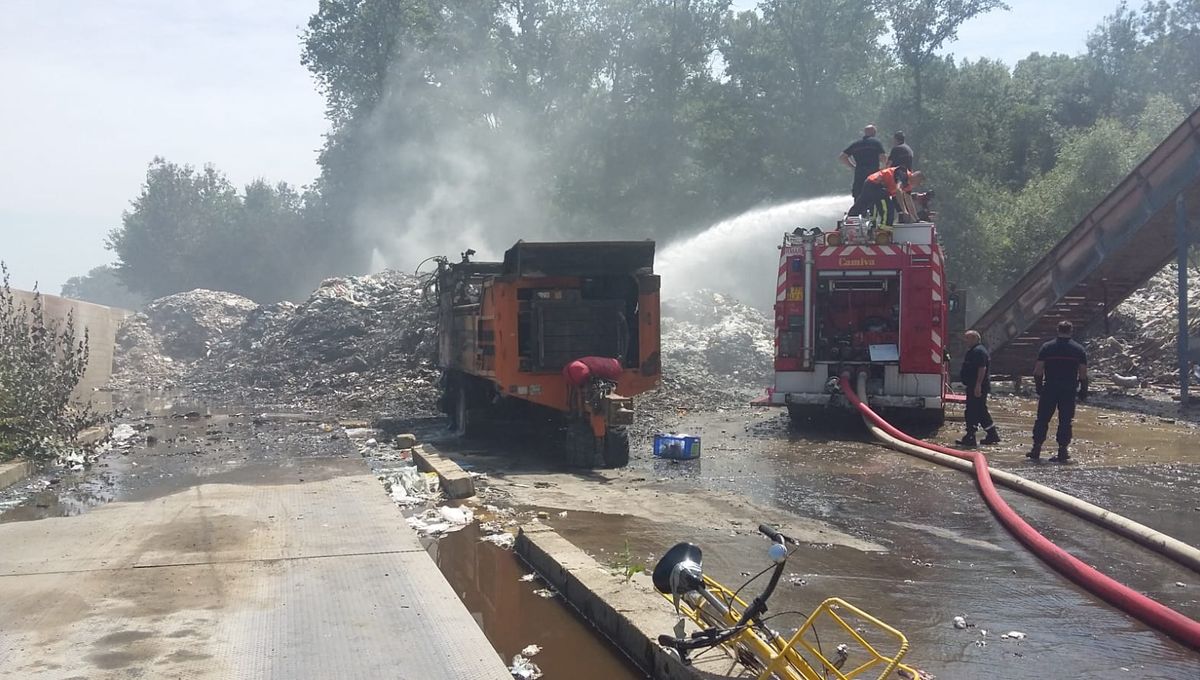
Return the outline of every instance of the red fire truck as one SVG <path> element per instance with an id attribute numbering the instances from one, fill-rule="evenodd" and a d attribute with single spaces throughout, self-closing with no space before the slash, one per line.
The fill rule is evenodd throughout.
<path id="1" fill-rule="evenodd" d="M 785 235 L 780 251 L 775 312 L 775 381 L 769 397 L 772 404 L 787 407 L 793 420 L 812 420 L 828 415 L 829 408 L 850 408 L 836 384 L 840 374 L 849 371 L 862 398 L 877 412 L 913 423 L 940 425 L 944 420 L 943 391 L 946 379 L 946 288 L 943 259 L 934 223 L 924 222 L 877 229 L 868 219 L 847 216 L 831 231 L 801 228 Z"/>

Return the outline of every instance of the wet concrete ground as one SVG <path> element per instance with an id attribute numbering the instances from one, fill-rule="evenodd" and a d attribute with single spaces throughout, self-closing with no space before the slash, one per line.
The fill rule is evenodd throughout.
<path id="1" fill-rule="evenodd" d="M 77 516 L 111 502 L 151 500 L 202 484 L 271 485 L 320 481 L 345 474 L 345 465 L 361 457 L 359 449 L 328 416 L 299 413 L 265 413 L 245 405 L 212 407 L 188 397 L 150 397 L 138 395 L 124 399 L 125 414 L 119 422 L 131 423 L 139 430 L 127 443 L 102 454 L 91 468 L 74 472 L 51 469 L 41 470 L 27 481 L 0 492 L 0 523 L 37 521 L 48 518 Z M 425 542 L 432 556 L 506 665 L 530 643 L 544 648 L 533 660 L 550 677 L 574 677 L 583 680 L 632 680 L 645 677 L 612 647 L 596 635 L 581 617 L 558 598 L 544 598 L 534 593 L 545 584 L 518 580 L 527 573 L 513 553 L 480 541 L 478 528 L 474 525 L 439 540 Z M 411 531 L 398 522 L 395 531 Z M 577 667 L 579 658 L 588 660 L 585 667 Z"/>
<path id="2" fill-rule="evenodd" d="M 811 540 L 790 558 L 789 579 L 772 601 L 772 613 L 806 611 L 829 595 L 841 596 L 875 613 L 910 636 L 912 662 L 942 678 L 1034 678 L 1076 676 L 1099 678 L 1195 678 L 1200 667 L 1197 656 L 1080 590 L 1025 551 L 986 511 L 969 476 L 877 447 L 859 430 L 796 431 L 777 410 L 748 410 L 735 412 L 680 414 L 677 429 L 704 436 L 704 456 L 698 461 L 675 463 L 648 458 L 648 442 L 639 442 L 629 469 L 589 472 L 565 469 L 536 437 L 508 436 L 480 443 L 447 439 L 436 419 L 412 422 L 419 435 L 489 476 L 487 499 L 528 511 L 549 510 L 547 522 L 607 565 L 630 559 L 648 566 L 676 541 L 690 540 L 704 547 L 706 571 L 731 586 L 767 565 L 766 542 L 754 528 L 765 518 Z M 165 494 L 204 480 L 277 483 L 321 473 L 305 459 L 358 456 L 354 445 L 314 417 L 301 414 L 262 416 L 250 407 L 213 409 L 185 401 L 137 404 L 135 420 L 151 425 L 128 452 L 110 451 L 90 472 L 43 474 L 0 495 L 0 522 L 77 514 L 104 502 Z M 987 451 L 992 464 L 1067 491 L 1193 544 L 1200 544 L 1200 440 L 1196 428 L 1152 417 L 1086 408 L 1079 413 L 1075 466 L 1031 465 L 1023 460 L 1033 403 L 1019 398 L 998 398 L 993 408 L 1007 441 Z M 552 678 L 578 676 L 588 668 L 601 668 L 598 678 L 638 676 L 561 603 L 534 596 L 515 558 L 461 531 L 431 548 L 443 571 L 505 660 L 530 642 L 546 648 L 536 660 Z M 1048 537 L 1099 569 L 1193 618 L 1200 618 L 1200 580 L 1196 574 L 1063 512 L 1003 490 L 1013 507 Z M 962 424 L 951 422 L 933 438 L 949 443 Z M 1023 641 L 1001 640 L 1001 634 L 1016 630 L 1028 635 Z M 801 621 L 794 613 L 776 620 L 785 629 Z M 962 614 L 973 626 L 959 631 L 950 622 Z"/>
<path id="3" fill-rule="evenodd" d="M 516 505 L 549 510 L 549 521 L 569 539 L 605 562 L 628 545 L 649 565 L 676 541 L 689 540 L 704 547 L 708 572 L 729 585 L 766 566 L 766 542 L 754 529 L 762 516 L 804 527 L 819 521 L 883 551 L 861 550 L 838 534 L 829 543 L 802 547 L 791 559 L 792 585 L 781 588 L 773 602 L 773 611 L 805 611 L 832 594 L 851 600 L 904 631 L 912 643 L 912 662 L 942 678 L 1040 678 L 1066 675 L 1095 678 L 1195 678 L 1200 671 L 1199 657 L 1076 587 L 1030 554 L 991 517 L 968 476 L 885 449 L 866 440 L 865 431 L 795 431 L 778 411 L 749 411 L 736 413 L 683 415 L 677 430 L 704 436 L 704 456 L 698 461 L 675 463 L 650 459 L 644 441 L 629 469 L 585 474 L 555 468 L 544 455 L 523 455 L 524 444 L 511 441 L 499 455 L 496 446 L 447 441 L 440 445 L 493 476 L 491 483 Z M 1033 402 L 1015 397 L 998 399 L 993 409 L 1007 441 L 987 450 L 991 463 L 1077 495 L 1195 545 L 1200 543 L 1200 434 L 1191 426 L 1138 415 L 1082 407 L 1076 427 L 1075 466 L 1025 463 Z M 1010 504 L 1047 537 L 1104 572 L 1191 617 L 1200 619 L 1200 577 L 1191 571 L 1075 517 L 1012 492 L 1001 491 Z M 958 436 L 961 422 L 951 422 L 932 438 L 948 443 Z M 955 615 L 963 615 L 972 626 L 960 631 L 951 624 Z M 1011 630 L 1027 634 L 1023 641 L 1001 640 Z"/>

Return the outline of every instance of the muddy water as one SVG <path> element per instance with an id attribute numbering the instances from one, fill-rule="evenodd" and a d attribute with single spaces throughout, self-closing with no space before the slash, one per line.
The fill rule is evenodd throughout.
<path id="1" fill-rule="evenodd" d="M 530 572 L 513 553 L 481 540 L 477 525 L 472 525 L 430 544 L 429 552 L 499 654 L 508 663 L 528 645 L 535 644 L 543 649 L 531 659 L 543 671 L 545 680 L 569 679 L 576 680 L 639 680 L 645 677 L 560 599 L 541 597 L 534 592 L 547 586 L 539 581 L 523 582 L 519 579 Z"/>
<path id="2" fill-rule="evenodd" d="M 969 476 L 877 447 L 860 431 L 796 432 L 775 412 L 688 415 L 678 428 L 705 437 L 702 460 L 679 464 L 649 459 L 642 447 L 631 466 L 614 480 L 631 486 L 631 501 L 652 508 L 661 493 L 740 497 L 766 507 L 787 509 L 802 524 L 806 518 L 821 519 L 848 533 L 887 547 L 876 553 L 831 546 L 805 545 L 788 565 L 795 584 L 781 587 L 773 601 L 773 612 L 807 611 L 830 594 L 845 597 L 905 631 L 912 644 L 911 660 L 941 678 L 1200 678 L 1200 657 L 1076 587 L 1025 550 L 988 514 Z M 1195 544 L 1200 544 L 1200 441 L 1194 428 L 1150 418 L 1083 408 L 1076 429 L 1075 466 L 1033 465 L 1025 462 L 1032 405 L 1027 399 L 1000 400 L 994 411 L 1006 436 L 1005 444 L 987 451 L 993 464 L 1067 491 Z M 568 538 L 603 561 L 628 545 L 649 565 L 677 540 L 690 540 L 704 547 L 706 570 L 727 584 L 738 584 L 767 565 L 765 540 L 757 535 L 754 516 L 700 517 L 680 522 L 665 508 L 661 520 L 585 512 L 582 502 L 563 518 L 551 511 L 551 522 Z M 1200 576 L 1089 523 L 1015 493 L 1001 491 L 1013 508 L 1052 540 L 1098 569 L 1192 618 L 1200 618 Z M 950 423 L 933 438 L 947 442 L 958 436 L 962 421 Z M 951 625 L 957 614 L 973 624 L 963 631 Z M 1027 634 L 1022 641 L 1000 639 L 1011 630 Z"/>

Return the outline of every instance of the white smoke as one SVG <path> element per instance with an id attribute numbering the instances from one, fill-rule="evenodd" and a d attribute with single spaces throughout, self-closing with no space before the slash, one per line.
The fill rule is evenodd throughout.
<path id="1" fill-rule="evenodd" d="M 657 258 L 656 270 L 662 277 L 663 298 L 667 299 L 684 293 L 705 289 L 727 294 L 763 311 L 770 311 L 774 303 L 778 261 L 777 247 L 782 244 L 782 234 L 797 227 L 815 227 L 832 228 L 853 201 L 847 196 L 826 196 L 764 208 L 755 209 L 722 221 L 695 235 L 674 241 L 661 250 Z"/>

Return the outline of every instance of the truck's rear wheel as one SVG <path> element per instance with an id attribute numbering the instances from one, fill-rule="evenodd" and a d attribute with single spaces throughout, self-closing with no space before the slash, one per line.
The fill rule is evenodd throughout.
<path id="1" fill-rule="evenodd" d="M 471 378 L 464 376 L 459 376 L 451 382 L 448 395 L 451 406 L 449 414 L 450 418 L 450 428 L 458 437 L 472 437 L 478 434 L 479 428 L 479 410 L 476 397 L 472 392 L 472 383 Z"/>
<path id="2" fill-rule="evenodd" d="M 603 459 L 602 440 L 594 436 L 590 424 L 586 422 L 573 422 L 568 426 L 565 444 L 566 453 L 565 458 L 567 463 L 573 467 L 590 468 L 598 467 Z"/>
<path id="3" fill-rule="evenodd" d="M 617 468 L 629 465 L 630 449 L 628 431 L 623 427 L 609 427 L 603 440 L 603 460 L 605 468 Z"/>

